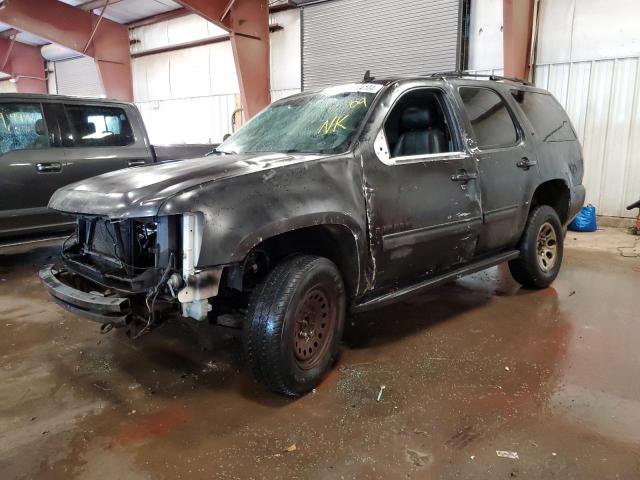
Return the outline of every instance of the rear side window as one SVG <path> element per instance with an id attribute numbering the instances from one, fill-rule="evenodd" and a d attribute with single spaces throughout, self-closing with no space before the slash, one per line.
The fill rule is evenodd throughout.
<path id="1" fill-rule="evenodd" d="M 40 104 L 24 103 L 0 103 L 0 155 L 14 150 L 35 149 L 49 148 L 49 142 L 46 125 Z"/>
<path id="2" fill-rule="evenodd" d="M 459 91 L 466 112 L 471 123 L 476 140 L 480 149 L 506 147 L 515 145 L 518 140 L 517 130 L 511 115 L 504 101 L 496 92 L 488 88 L 466 87 L 461 87 Z"/>
<path id="3" fill-rule="evenodd" d="M 111 107 L 76 105 L 65 105 L 66 114 L 70 124 L 73 142 L 71 146 L 82 147 L 97 146 L 95 147 L 124 146 L 134 143 L 134 139 L 130 123 L 123 109 Z"/>
<path id="4" fill-rule="evenodd" d="M 541 93 L 518 90 L 513 90 L 512 95 L 525 115 L 529 120 L 533 128 L 535 133 L 541 141 L 548 142 L 552 142 L 575 141 L 576 137 L 566 114 L 560 105 L 551 95 Z"/>

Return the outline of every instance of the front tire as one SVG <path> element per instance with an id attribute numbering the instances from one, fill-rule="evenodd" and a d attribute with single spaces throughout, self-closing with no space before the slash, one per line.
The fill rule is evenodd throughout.
<path id="1" fill-rule="evenodd" d="M 539 289 L 548 287 L 555 279 L 559 272 L 563 257 L 563 245 L 564 237 L 562 225 L 556 211 L 547 205 L 534 207 L 530 214 L 522 238 L 518 247 L 520 254 L 519 258 L 509 262 L 509 268 L 514 279 L 525 287 Z"/>
<path id="2" fill-rule="evenodd" d="M 337 360 L 346 314 L 346 297 L 343 281 L 337 267 L 329 259 L 308 255 L 297 255 L 283 261 L 272 270 L 257 287 L 250 299 L 244 330 L 244 341 L 245 357 L 256 379 L 272 390 L 290 396 L 298 396 L 315 388 Z"/>

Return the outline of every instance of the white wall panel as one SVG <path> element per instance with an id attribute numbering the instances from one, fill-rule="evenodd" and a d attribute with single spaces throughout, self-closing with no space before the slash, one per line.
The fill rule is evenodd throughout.
<path id="1" fill-rule="evenodd" d="M 633 217 L 633 213 L 626 211 L 625 206 L 640 197 L 640 30 L 637 26 L 640 15 L 640 0 L 540 0 L 539 25 L 534 84 L 552 92 L 565 107 L 583 145 L 585 164 L 585 184 L 587 192 L 587 201 L 594 204 L 601 215 Z M 476 0 L 472 13 L 480 16 L 471 25 L 487 26 L 497 22 L 502 14 L 495 9 L 495 0 Z M 477 42 L 476 48 L 492 49 L 494 55 L 500 53 L 500 49 L 472 30 L 470 42 Z M 486 51 L 481 54 L 486 58 L 491 58 L 492 53 Z M 495 68 L 484 67 L 486 72 L 495 73 Z M 474 70 L 483 70 L 479 65 Z M 470 52 L 475 51 L 472 43 Z"/>
<path id="2" fill-rule="evenodd" d="M 502 68 L 503 62 L 503 0 L 481 0 L 471 2 L 471 15 L 469 29 L 469 61 L 468 68 L 475 71 Z"/>
<path id="3" fill-rule="evenodd" d="M 272 90 L 301 90 L 301 56 L 300 33 L 300 14 L 299 10 L 289 10 L 281 12 L 272 15 L 272 22 L 285 26 L 284 29 L 272 33 L 270 37 L 271 67 L 271 86 Z"/>
<path id="4" fill-rule="evenodd" d="M 232 94 L 239 92 L 239 87 L 234 60 L 233 54 L 230 42 L 216 43 L 209 46 L 210 61 L 209 62 L 210 70 L 209 74 L 210 78 L 211 91 L 212 95 Z"/>
<path id="5" fill-rule="evenodd" d="M 614 62 L 613 68 L 612 93 L 603 164 L 603 168 L 601 176 L 599 205 L 602 215 L 615 215 L 623 210 L 623 203 L 625 188 L 625 174 L 628 170 L 626 165 L 633 160 L 629 147 L 633 109 L 637 107 L 634 97 L 638 59 L 621 59 Z M 640 196 L 640 184 L 637 184 L 638 196 Z M 636 153 L 635 161 L 639 158 Z"/>
<path id="6" fill-rule="evenodd" d="M 211 83 L 209 63 L 210 61 L 209 46 L 202 46 L 194 48 L 178 50 L 169 53 L 171 96 L 173 98 L 178 98 L 199 97 L 206 96 L 211 94 Z"/>
<path id="7" fill-rule="evenodd" d="M 7 80 L 3 80 L 5 81 L 0 81 L 0 93 L 16 93 L 17 89 L 16 84 L 13 83 Z"/>
<path id="8" fill-rule="evenodd" d="M 597 206 L 599 215 L 634 217 L 632 212 L 626 211 L 625 206 L 640 197 L 640 57 L 615 59 L 536 66 L 535 84 L 543 88 L 547 88 L 565 107 L 583 145 L 585 161 L 585 176 L 584 183 L 587 190 L 587 201 Z"/>
<path id="9" fill-rule="evenodd" d="M 590 83 L 591 62 L 582 62 L 570 64 L 569 83 L 567 95 L 566 109 L 580 138 L 584 138 L 586 119 L 588 108 L 588 101 L 591 82 Z"/>
<path id="10" fill-rule="evenodd" d="M 137 103 L 145 122 L 152 143 L 157 144 L 182 143 L 196 143 L 221 142 L 224 134 L 231 132 L 231 116 L 236 107 L 236 95 L 217 95 L 197 98 L 172 99 L 160 101 L 141 102 Z"/>
<path id="11" fill-rule="evenodd" d="M 152 143 L 220 142 L 224 134 L 231 132 L 231 115 L 238 105 L 239 88 L 231 44 L 227 41 L 202 46 L 137 57 L 132 60 L 135 102 L 140 106 Z M 272 95 L 275 100 L 300 91 L 300 15 L 298 9 L 273 14 L 271 20 L 284 28 L 271 34 Z M 132 44 L 132 53 L 139 53 L 172 45 L 224 35 L 223 30 L 193 14 L 157 24 L 137 28 L 130 31 L 130 38 L 136 41 Z"/>
<path id="12" fill-rule="evenodd" d="M 536 59 L 538 63 L 544 64 L 569 62 L 571 58 L 572 31 L 571 27 L 575 0 L 541 0 L 539 3 L 539 26 L 537 40 L 537 50 Z"/>
<path id="13" fill-rule="evenodd" d="M 609 61 L 593 62 L 591 73 L 591 88 L 588 100 L 588 109 L 585 128 L 584 138 L 581 139 L 583 144 L 585 156 L 585 177 L 584 182 L 587 192 L 587 202 L 593 203 L 599 208 L 601 190 L 600 189 L 605 151 L 609 113 L 611 102 L 611 83 L 613 76 L 613 62 Z"/>
<path id="14" fill-rule="evenodd" d="M 274 102 L 281 99 L 301 92 L 300 87 L 295 89 L 273 90 L 271 92 L 271 98 L 272 102 Z"/>

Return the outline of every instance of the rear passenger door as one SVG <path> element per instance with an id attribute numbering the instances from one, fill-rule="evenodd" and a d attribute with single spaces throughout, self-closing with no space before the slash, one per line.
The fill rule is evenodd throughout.
<path id="1" fill-rule="evenodd" d="M 476 158 L 478 166 L 484 221 L 478 244 L 478 254 L 504 248 L 514 245 L 518 240 L 527 218 L 529 204 L 538 176 L 537 158 L 529 142 L 525 142 L 525 134 L 509 105 L 497 89 L 481 86 L 461 86 L 457 89 L 462 110 L 466 113 L 467 131 L 472 140 L 472 153 Z"/>
<path id="2" fill-rule="evenodd" d="M 66 179 L 68 184 L 108 172 L 133 166 L 144 165 L 150 158 L 148 149 L 143 140 L 136 138 L 125 106 L 117 106 L 94 104 L 78 104 L 69 103 L 57 105 L 58 114 L 62 127 L 62 141 L 65 158 Z"/>
<path id="3" fill-rule="evenodd" d="M 63 226 L 67 220 L 47 209 L 49 199 L 55 190 L 65 185 L 64 153 L 60 147 L 60 139 L 57 135 L 57 125 L 54 120 L 46 117 L 46 103 L 8 99 L 0 104 L 0 237 L 7 237 L 39 232 L 50 228 Z"/>

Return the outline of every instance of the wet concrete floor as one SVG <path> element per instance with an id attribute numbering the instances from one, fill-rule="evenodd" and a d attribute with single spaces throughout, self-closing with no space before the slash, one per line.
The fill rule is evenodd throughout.
<path id="1" fill-rule="evenodd" d="M 118 479 L 241 478 L 364 479 L 385 478 L 492 479 L 523 478 L 566 479 L 640 479 L 640 263 L 638 243 L 621 231 L 612 229 L 594 234 L 569 234 L 564 267 L 553 287 L 540 291 L 519 290 L 504 265 L 475 275 L 407 302 L 349 319 L 343 355 L 335 370 L 315 392 L 295 401 L 275 395 L 253 381 L 242 365 L 239 338 L 220 332 L 214 340 L 215 351 L 202 351 L 191 329 L 173 324 L 133 343 L 118 331 L 100 336 L 97 325 L 70 315 L 48 299 L 36 276 L 39 266 L 57 255 L 56 245 L 0 252 L 0 479 Z M 495 451 L 517 452 L 517 458 L 499 457 Z M 385 386 L 380 402 L 375 401 L 381 384 Z"/>

